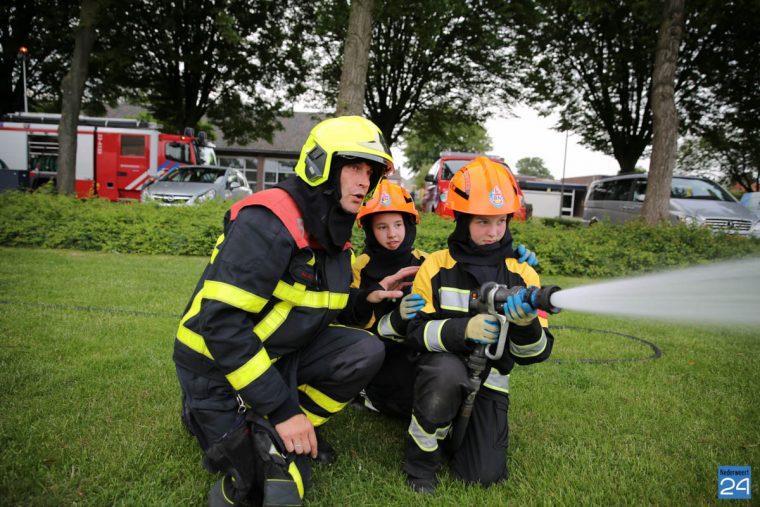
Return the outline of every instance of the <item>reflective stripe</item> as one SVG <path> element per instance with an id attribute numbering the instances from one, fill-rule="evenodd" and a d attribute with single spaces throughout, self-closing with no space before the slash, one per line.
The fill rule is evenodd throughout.
<path id="1" fill-rule="evenodd" d="M 274 290 L 273 295 L 281 300 L 291 302 L 295 306 L 300 306 L 314 308 L 325 308 L 338 310 L 342 309 L 347 305 L 348 299 L 348 294 L 342 293 L 334 293 L 327 291 L 318 292 L 305 290 L 289 284 L 280 280 Z"/>
<path id="2" fill-rule="evenodd" d="M 200 291 L 193 300 L 190 308 L 181 321 L 177 331 L 177 339 L 194 351 L 207 357 L 213 360 L 213 357 L 208 349 L 202 336 L 185 327 L 184 323 L 192 317 L 198 314 L 201 305 L 202 297 L 202 291 Z"/>
<path id="3" fill-rule="evenodd" d="M 266 305 L 267 300 L 252 293 L 226 283 L 210 280 L 206 280 L 201 291 L 204 298 L 216 300 L 246 311 L 250 313 L 258 313 Z"/>
<path id="4" fill-rule="evenodd" d="M 316 427 L 318 427 L 328 421 L 328 418 L 320 416 L 309 411 L 302 406 L 299 407 L 304 413 L 312 424 Z"/>
<path id="5" fill-rule="evenodd" d="M 288 468 L 288 472 L 291 476 L 297 487 L 299 496 L 302 500 L 304 497 L 304 487 L 302 478 L 300 472 L 297 467 L 295 461 L 294 461 L 289 464 Z"/>
<path id="6" fill-rule="evenodd" d="M 450 310 L 468 312 L 471 295 L 470 291 L 451 287 L 442 287 L 439 291 L 440 303 L 440 308 L 444 310 Z"/>
<path id="7" fill-rule="evenodd" d="M 293 306 L 291 302 L 282 301 L 274 305 L 273 309 L 253 328 L 254 332 L 263 343 L 265 341 L 281 326 L 288 316 Z"/>
<path id="8" fill-rule="evenodd" d="M 500 373 L 497 369 L 491 367 L 488 377 L 484 380 L 483 386 L 491 389 L 497 391 L 503 392 L 509 394 L 509 374 L 504 375 Z"/>
<path id="9" fill-rule="evenodd" d="M 207 357 L 212 360 L 214 359 L 210 352 L 206 346 L 202 336 L 193 332 L 182 325 L 181 324 L 177 332 L 177 339 L 194 351 Z"/>
<path id="10" fill-rule="evenodd" d="M 210 260 L 210 264 L 214 264 L 213 263 L 216 257 L 219 252 L 218 246 L 223 242 L 225 237 L 222 233 L 217 240 L 214 246 L 211 256 Z"/>
<path id="11" fill-rule="evenodd" d="M 518 345 L 510 341 L 510 352 L 517 357 L 532 357 L 541 354 L 544 350 L 547 344 L 547 339 L 542 328 L 542 333 L 540 339 L 533 344 L 527 345 Z"/>
<path id="12" fill-rule="evenodd" d="M 316 404 L 330 413 L 336 413 L 346 406 L 348 402 L 340 402 L 333 399 L 314 388 L 306 384 L 302 384 L 297 388 L 312 400 Z"/>
<path id="13" fill-rule="evenodd" d="M 270 367 L 271 362 L 265 349 L 262 347 L 255 355 L 242 366 L 236 370 L 226 375 L 227 379 L 233 388 L 238 391 L 243 389 L 262 375 Z"/>
<path id="14" fill-rule="evenodd" d="M 390 312 L 382 317 L 378 323 L 378 333 L 380 336 L 392 338 L 400 335 L 393 327 L 390 318 Z"/>
<path id="15" fill-rule="evenodd" d="M 424 341 L 426 348 L 432 352 L 447 352 L 447 350 L 443 344 L 440 334 L 444 324 L 448 319 L 436 320 L 430 321 L 425 325 L 423 333 Z"/>
<path id="16" fill-rule="evenodd" d="M 443 440 L 447 435 L 451 427 L 450 424 L 442 428 L 437 428 L 434 433 L 431 434 L 426 432 L 418 422 L 414 414 L 413 413 L 408 430 L 408 432 L 420 449 L 427 452 L 434 452 L 438 447 L 438 440 Z"/>

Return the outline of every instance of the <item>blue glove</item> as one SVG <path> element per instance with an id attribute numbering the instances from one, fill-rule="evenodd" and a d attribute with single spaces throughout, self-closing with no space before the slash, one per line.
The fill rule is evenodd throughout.
<path id="1" fill-rule="evenodd" d="M 515 294 L 508 296 L 503 308 L 505 317 L 510 322 L 520 326 L 525 326 L 531 323 L 537 316 L 537 309 L 533 309 L 531 305 L 523 300 L 524 290 Z"/>
<path id="2" fill-rule="evenodd" d="M 533 252 L 521 244 L 514 248 L 514 242 L 513 244 L 513 248 L 517 256 L 517 259 L 519 263 L 527 262 L 529 266 L 533 267 L 538 266 L 539 262 L 537 258 Z"/>
<path id="3" fill-rule="evenodd" d="M 472 342 L 482 344 L 494 344 L 498 339 L 501 328 L 500 322 L 496 318 L 491 315 L 485 314 L 479 314 L 469 319 L 467 324 L 465 334 L 465 339 Z"/>
<path id="4" fill-rule="evenodd" d="M 420 310 L 424 307 L 426 303 L 422 296 L 418 294 L 411 293 L 403 297 L 399 306 L 399 310 L 402 320 L 410 320 L 414 318 L 418 312 Z"/>

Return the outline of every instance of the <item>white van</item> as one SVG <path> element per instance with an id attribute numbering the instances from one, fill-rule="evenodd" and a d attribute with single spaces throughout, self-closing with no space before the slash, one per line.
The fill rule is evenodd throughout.
<path id="1" fill-rule="evenodd" d="M 720 231 L 760 237 L 760 220 L 729 193 L 720 186 L 706 179 L 687 176 L 673 176 L 671 185 L 670 216 L 672 222 L 682 222 L 707 226 Z M 601 220 L 608 220 L 613 223 L 620 223 L 640 217 L 647 187 L 648 175 L 637 173 L 606 178 L 593 182 L 589 188 L 585 203 L 583 221 L 589 225 Z"/>

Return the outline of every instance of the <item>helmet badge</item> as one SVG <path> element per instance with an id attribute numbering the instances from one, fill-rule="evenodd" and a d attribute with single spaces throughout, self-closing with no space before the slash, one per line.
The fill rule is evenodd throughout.
<path id="1" fill-rule="evenodd" d="M 379 202 L 380 205 L 385 207 L 390 205 L 391 203 L 391 198 L 387 191 L 383 190 L 383 191 L 380 197 Z"/>
<path id="2" fill-rule="evenodd" d="M 494 186 L 494 187 L 489 194 L 489 200 L 491 204 L 497 208 L 501 208 L 505 202 L 504 197 L 501 191 L 498 186 Z"/>

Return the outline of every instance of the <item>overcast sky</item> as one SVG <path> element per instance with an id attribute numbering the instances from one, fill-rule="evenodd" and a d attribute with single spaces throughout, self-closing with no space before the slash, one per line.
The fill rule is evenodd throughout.
<path id="1" fill-rule="evenodd" d="M 490 119 L 485 125 L 492 140 L 493 149 L 492 153 L 502 156 L 516 173 L 516 163 L 519 159 L 527 157 L 541 157 L 556 180 L 562 177 L 565 142 L 565 135 L 550 128 L 556 123 L 556 118 L 539 116 L 537 112 L 526 106 L 518 106 L 513 109 L 514 117 Z M 615 175 L 619 170 L 619 165 L 614 158 L 584 147 L 578 143 L 580 137 L 571 133 L 568 140 L 565 176 L 570 177 L 593 175 Z M 394 158 L 398 161 L 405 162 L 401 150 L 393 149 Z M 648 168 L 648 159 L 639 159 L 638 166 Z"/>

